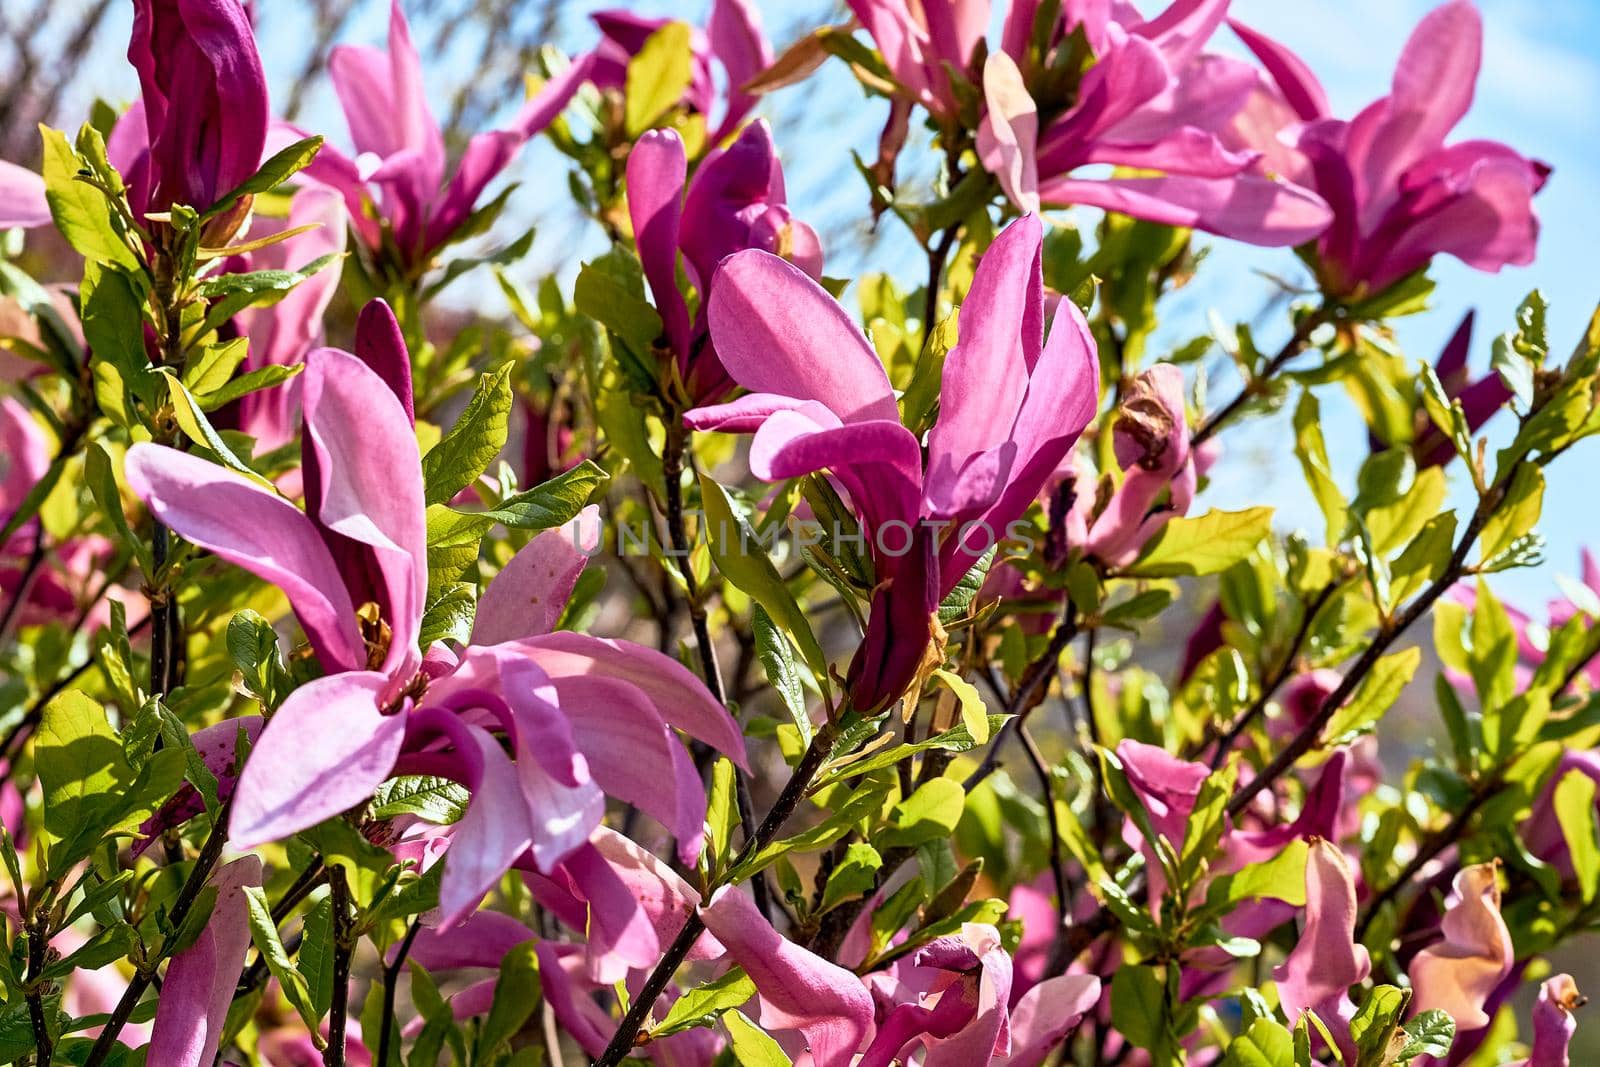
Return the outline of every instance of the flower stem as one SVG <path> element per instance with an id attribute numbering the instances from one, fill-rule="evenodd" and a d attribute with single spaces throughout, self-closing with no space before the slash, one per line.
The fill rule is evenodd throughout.
<path id="1" fill-rule="evenodd" d="M 356 939 L 350 893 L 344 869 L 335 865 L 329 868 L 329 882 L 331 893 L 334 951 L 332 965 L 332 1001 L 330 1010 L 328 1042 L 323 1057 L 325 1067 L 346 1067 L 346 1029 L 351 962 Z"/>

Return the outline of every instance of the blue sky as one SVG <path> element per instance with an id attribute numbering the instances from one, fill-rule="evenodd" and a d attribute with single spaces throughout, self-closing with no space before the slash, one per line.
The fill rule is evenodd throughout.
<path id="1" fill-rule="evenodd" d="M 1433 358 L 1466 308 L 1479 309 L 1472 364 L 1486 368 L 1490 343 L 1530 288 L 1540 288 L 1551 302 L 1552 347 L 1560 354 L 1571 349 L 1600 293 L 1592 250 L 1600 245 L 1600 153 L 1600 60 L 1600 4 L 1590 0 L 1479 0 L 1486 24 L 1484 65 L 1473 110 L 1455 135 L 1502 140 L 1553 165 L 1554 175 L 1538 202 L 1545 225 L 1536 264 L 1487 276 L 1443 258 L 1434 267 L 1439 286 L 1433 312 L 1399 323 L 1399 339 L 1409 356 Z M 870 157 L 885 113 L 882 101 L 866 101 L 841 63 L 833 62 L 808 83 L 779 93 L 762 106 L 776 125 L 796 211 L 832 237 L 828 272 L 840 275 L 887 269 L 914 284 L 921 253 L 891 221 L 871 241 L 847 228 L 864 213 L 865 192 L 845 153 L 852 148 Z M 1321 76 L 1337 113 L 1350 115 L 1386 90 L 1404 36 L 1433 3 L 1414 0 L 1234 0 L 1232 14 L 1294 47 Z M 1208 500 L 1221 507 L 1267 502 L 1279 506 L 1280 526 L 1318 529 L 1319 520 L 1288 451 L 1286 414 L 1234 435 Z M 1600 542 L 1592 461 L 1581 451 L 1550 471 L 1543 530 L 1549 541 L 1545 566 L 1499 576 L 1498 588 L 1533 609 L 1555 592 L 1554 573 L 1575 574 L 1580 545 Z M 1203 282 L 1174 297 L 1167 311 L 1173 338 L 1198 334 L 1213 308 L 1226 319 L 1252 319 L 1267 292 L 1255 269 L 1293 274 L 1299 266 L 1288 252 L 1247 249 L 1217 241 Z M 518 199 L 540 230 L 526 274 L 572 269 L 578 258 L 600 248 L 599 235 L 564 206 L 566 166 L 548 145 L 531 145 L 515 175 L 525 184 Z M 704 5 L 649 1 L 628 5 L 582 0 L 564 7 L 556 43 L 571 53 L 594 40 L 584 13 L 603 6 L 632 6 L 645 13 L 691 17 Z M 779 46 L 838 14 L 828 3 L 757 1 Z M 1329 396 L 1323 404 L 1336 462 L 1350 475 L 1365 453 L 1365 437 L 1348 406 Z M 275 89 L 290 72 L 275 61 L 274 38 L 288 42 L 304 29 L 298 3 L 262 5 L 264 50 Z M 134 88 L 117 39 L 108 39 L 99 63 L 85 64 L 84 92 L 126 96 Z M 346 39 L 380 44 L 385 33 L 387 2 L 367 0 L 347 27 Z M 315 94 L 305 123 L 343 139 L 343 125 L 329 93 Z M 427 55 L 426 60 L 447 84 L 459 76 L 460 55 Z M 1230 396 L 1237 383 L 1223 366 L 1211 385 L 1213 399 Z M 1239 51 L 1230 34 L 1222 33 L 1216 47 Z M 1273 323 L 1262 327 L 1262 343 L 1273 342 Z M 477 46 L 468 38 L 458 45 L 464 54 Z M 431 36 L 425 23 L 417 28 L 420 41 Z"/>

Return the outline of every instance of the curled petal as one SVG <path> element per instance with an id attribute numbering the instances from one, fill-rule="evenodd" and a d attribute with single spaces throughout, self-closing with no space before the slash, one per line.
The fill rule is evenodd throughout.
<path id="1" fill-rule="evenodd" d="M 873 1004 L 865 985 L 854 974 L 784 939 L 774 930 L 749 898 L 733 887 L 723 887 L 700 910 L 708 930 L 727 948 L 729 956 L 753 979 L 762 1000 L 761 1026 L 777 1030 L 801 1030 L 805 1035 L 816 1067 L 850 1067 L 855 1053 L 872 1028 Z"/>
<path id="2" fill-rule="evenodd" d="M 1483 1005 L 1514 964 L 1509 932 L 1501 916 L 1497 865 L 1490 863 L 1464 867 L 1453 880 L 1454 899 L 1447 907 L 1441 926 L 1442 940 L 1420 951 L 1408 969 L 1415 990 L 1414 1011 L 1445 1010 L 1463 1031 L 1477 1030 L 1490 1024 Z"/>

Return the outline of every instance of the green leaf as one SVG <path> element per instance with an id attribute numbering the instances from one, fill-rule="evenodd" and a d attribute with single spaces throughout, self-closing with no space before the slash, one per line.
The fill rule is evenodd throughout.
<path id="1" fill-rule="evenodd" d="M 1309 487 L 1325 519 L 1327 545 L 1337 545 L 1344 535 L 1348 522 L 1348 505 L 1333 475 L 1321 427 L 1320 406 L 1313 392 L 1308 389 L 1303 393 L 1294 413 L 1293 424 L 1296 436 L 1295 452 Z"/>
<path id="2" fill-rule="evenodd" d="M 770 685 L 778 695 L 800 734 L 803 745 L 811 744 L 812 724 L 807 710 L 805 693 L 791 643 L 778 629 L 766 611 L 757 602 L 751 610 L 751 626 L 757 657 L 761 663 Z"/>
<path id="3" fill-rule="evenodd" d="M 755 983 L 739 967 L 733 967 L 720 977 L 688 991 L 676 1000 L 661 1023 L 649 1032 L 652 1039 L 664 1037 L 693 1028 L 712 1025 L 723 1012 L 734 1009 L 748 1002 L 756 993 Z"/>
<path id="4" fill-rule="evenodd" d="M 1273 1019 L 1262 1017 L 1252 1021 L 1247 1029 L 1230 1043 L 1221 1062 L 1221 1067 L 1294 1067 L 1293 1037 L 1288 1029 Z"/>
<path id="5" fill-rule="evenodd" d="M 114 368 L 127 388 L 148 402 L 154 395 L 149 374 L 149 359 L 144 340 L 143 286 L 121 270 L 90 263 L 85 269 L 80 295 L 84 339 L 91 350 L 95 367 L 108 366 Z"/>
<path id="6" fill-rule="evenodd" d="M 887 826 L 876 835 L 875 840 L 880 847 L 905 847 L 948 836 L 953 832 L 960 819 L 966 795 L 959 782 L 948 778 L 937 778 L 923 784 L 909 797 L 896 804 L 890 811 Z"/>
<path id="7" fill-rule="evenodd" d="M 123 509 L 112 460 L 102 444 L 96 441 L 89 444 L 85 452 L 85 479 L 101 513 L 110 519 L 118 537 L 119 543 L 132 549 L 143 573 L 148 577 L 153 576 L 155 570 L 148 541 L 134 535 Z"/>
<path id="8" fill-rule="evenodd" d="M 1420 1055 L 1443 1057 L 1448 1055 L 1455 1036 L 1455 1023 L 1447 1013 L 1442 1010 L 1435 1009 L 1420 1013 L 1402 1028 L 1409 1040 L 1393 1062 L 1396 1066 L 1407 1064 Z"/>
<path id="9" fill-rule="evenodd" d="M 581 266 L 574 288 L 574 304 L 579 313 L 599 323 L 627 343 L 637 357 L 650 357 L 655 342 L 662 332 L 662 321 L 658 312 L 645 298 L 642 271 L 636 258 L 624 249 L 617 248 Z"/>
<path id="10" fill-rule="evenodd" d="M 483 473 L 505 445 L 509 429 L 509 414 L 512 404 L 510 374 L 513 364 L 509 362 L 481 377 L 475 393 L 455 425 L 421 460 L 427 505 L 446 503 Z"/>
<path id="11" fill-rule="evenodd" d="M 881 854 L 869 844 L 857 842 L 849 845 L 844 856 L 834 868 L 827 881 L 819 908 L 819 913 L 828 911 L 839 904 L 876 888 L 878 872 L 882 865 Z"/>
<path id="12" fill-rule="evenodd" d="M 437 824 L 453 824 L 463 816 L 471 795 L 465 787 L 450 779 L 432 776 L 413 775 L 390 779 L 378 787 L 372 801 L 371 818 L 388 819 L 407 814 L 416 815 L 429 822 Z"/>
<path id="13" fill-rule="evenodd" d="M 1572 770 L 1563 776 L 1556 786 L 1553 796 L 1553 806 L 1576 873 L 1583 903 L 1587 904 L 1593 901 L 1600 883 L 1600 840 L 1597 836 L 1595 803 L 1596 781 L 1577 770 Z"/>
<path id="14" fill-rule="evenodd" d="M 1271 533 L 1272 507 L 1256 507 L 1237 512 L 1212 511 L 1194 518 L 1178 517 L 1170 519 L 1159 535 L 1147 546 L 1140 559 L 1127 569 L 1127 575 L 1143 577 L 1201 576 L 1218 573 L 1247 557 Z"/>
<path id="15" fill-rule="evenodd" d="M 78 173 L 89 170 L 87 162 L 76 153 L 63 132 L 40 125 L 43 142 L 43 158 L 41 170 L 46 186 L 46 198 L 57 228 L 76 251 L 92 262 L 113 264 L 131 271 L 140 271 L 141 265 L 133 250 L 113 226 L 109 204 L 103 192 L 77 178 Z"/>
<path id="16" fill-rule="evenodd" d="M 476 610 L 476 589 L 471 583 L 457 583 L 445 587 L 425 605 L 418 640 L 420 647 L 427 648 L 437 641 L 448 640 L 464 645 L 470 641 Z"/>
<path id="17" fill-rule="evenodd" d="M 302 938 L 296 961 L 296 968 L 305 981 L 310 1001 L 319 1018 L 330 1010 L 333 990 L 334 942 L 331 899 L 325 895 L 308 910 L 302 925 Z"/>
<path id="18" fill-rule="evenodd" d="M 1112 1026 L 1134 1047 L 1152 1050 L 1165 1041 L 1164 1022 L 1166 1017 L 1165 984 L 1159 972 L 1150 965 L 1119 967 L 1113 976 L 1111 990 Z"/>
<path id="19" fill-rule="evenodd" d="M 484 518 L 516 529 L 537 531 L 559 527 L 577 516 L 596 492 L 609 481 L 609 475 L 592 461 L 585 460 L 559 476 L 531 489 L 504 500 L 494 508 L 483 512 L 472 513 L 474 518 Z"/>
<path id="20" fill-rule="evenodd" d="M 738 864 L 727 875 L 726 882 L 737 883 L 748 879 L 781 857 L 795 851 L 808 852 L 826 847 L 844 836 L 864 819 L 877 816 L 891 787 L 889 782 L 878 779 L 868 779 L 827 818 L 799 834 L 773 842 Z"/>
<path id="21" fill-rule="evenodd" d="M 1411 991 L 1388 985 L 1378 985 L 1370 992 L 1353 1018 L 1350 1025 L 1351 1037 L 1359 1050 L 1355 1067 L 1382 1067 L 1386 1064 L 1402 1018 L 1411 999 Z"/>
<path id="22" fill-rule="evenodd" d="M 271 974 L 280 984 L 286 997 L 305 1023 L 311 1034 L 318 1034 L 321 1015 L 314 1003 L 306 978 L 293 964 L 281 940 L 263 889 L 258 886 L 244 886 L 243 890 L 252 940 Z"/>
<path id="23" fill-rule="evenodd" d="M 1541 515 L 1545 482 L 1541 469 L 1536 464 L 1529 463 L 1520 466 L 1507 489 L 1504 499 L 1491 515 L 1483 530 L 1480 545 L 1481 557 L 1487 565 L 1509 551 L 1515 543 L 1533 530 Z"/>
<path id="24" fill-rule="evenodd" d="M 479 1051 L 484 1062 L 492 1061 L 494 1053 L 509 1041 L 527 1021 L 540 997 L 541 985 L 534 942 L 528 941 L 511 948 L 502 959 L 491 1007 L 480 1038 Z"/>
<path id="25" fill-rule="evenodd" d="M 936 669 L 932 675 L 945 685 L 955 696 L 959 704 L 961 720 L 976 745 L 983 745 L 989 741 L 989 717 L 983 699 L 975 687 L 955 673 L 944 669 Z"/>
<path id="26" fill-rule="evenodd" d="M 691 82 L 693 61 L 690 26 L 682 21 L 672 21 L 653 33 L 628 63 L 625 78 L 625 126 L 628 136 L 635 139 L 648 130 L 682 99 Z"/>
<path id="27" fill-rule="evenodd" d="M 436 598 L 462 579 L 478 559 L 482 537 L 494 526 L 494 520 L 484 515 L 457 512 L 443 505 L 433 505 L 426 510 L 427 563 L 430 599 Z"/>
<path id="28" fill-rule="evenodd" d="M 773 1038 L 764 1032 L 737 1010 L 733 1010 L 723 1013 L 721 1018 L 729 1036 L 731 1050 L 740 1067 L 792 1067 L 792 1061 Z"/>
<path id="29" fill-rule="evenodd" d="M 1235 873 L 1215 879 L 1208 888 L 1208 904 L 1214 900 L 1230 905 L 1246 899 L 1276 899 L 1295 907 L 1303 906 L 1305 901 L 1305 871 L 1309 848 L 1303 839 L 1294 839 L 1277 855 L 1267 862 L 1250 864 Z"/>
<path id="30" fill-rule="evenodd" d="M 815 676 L 820 679 L 827 677 L 827 660 L 811 628 L 809 621 L 784 583 L 753 530 L 735 511 L 724 488 L 704 473 L 699 478 L 706 527 L 705 535 L 719 571 L 736 587 L 753 598 L 793 641 Z"/>
<path id="31" fill-rule="evenodd" d="M 194 443 L 210 450 L 227 467 L 257 483 L 270 488 L 270 483 L 236 456 L 202 412 L 195 398 L 174 374 L 163 373 L 175 420 L 186 436 Z"/>
<path id="32" fill-rule="evenodd" d="M 705 823 L 708 848 L 706 858 L 714 864 L 714 869 L 720 869 L 730 856 L 734 830 L 739 824 L 736 793 L 736 768 L 727 758 L 718 758 L 712 768 Z"/>
<path id="33" fill-rule="evenodd" d="M 1334 713 L 1323 733 L 1331 745 L 1341 745 L 1371 731 L 1394 703 L 1415 674 L 1421 660 L 1421 648 L 1415 646 L 1381 657 L 1360 684 L 1348 702 Z"/>
<path id="34" fill-rule="evenodd" d="M 221 213 L 242 197 L 271 191 L 310 165 L 322 147 L 324 138 L 318 134 L 290 144 L 263 163 L 256 173 L 222 197 L 201 218 L 209 219 Z"/>

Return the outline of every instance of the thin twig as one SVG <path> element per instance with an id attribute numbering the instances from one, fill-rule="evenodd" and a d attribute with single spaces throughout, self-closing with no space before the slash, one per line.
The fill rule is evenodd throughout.
<path id="1" fill-rule="evenodd" d="M 1076 610 L 1068 598 L 1059 622 L 1052 634 L 1045 651 L 1025 669 L 1003 712 L 1010 717 L 994 738 L 982 762 L 964 781 L 963 787 L 968 793 L 994 772 L 998 767 L 1006 741 L 1022 726 L 1035 705 L 1034 698 L 1053 676 L 1055 665 L 1061 654 L 1079 632 Z"/>
<path id="2" fill-rule="evenodd" d="M 1254 376 L 1234 398 L 1207 418 L 1191 439 L 1191 448 L 1196 448 L 1211 438 L 1251 400 L 1261 392 L 1265 384 L 1302 351 L 1317 328 L 1334 317 L 1335 312 L 1327 307 L 1322 307 L 1302 318 L 1289 339 L 1274 357 L 1270 359 L 1259 375 Z"/>
<path id="3" fill-rule="evenodd" d="M 35 903 L 28 930 L 28 979 L 26 985 L 26 1000 L 35 1042 L 38 1067 L 45 1067 L 53 1063 L 54 1041 L 50 1033 L 44 1010 L 43 999 L 46 984 L 42 977 L 48 958 L 48 909 Z"/>
<path id="4" fill-rule="evenodd" d="M 391 1031 L 394 1027 L 396 994 L 398 979 L 420 928 L 420 917 L 413 919 L 392 961 L 383 970 L 383 1000 L 382 1023 L 379 1031 L 377 1055 L 374 1067 L 387 1067 Z"/>
<path id="5" fill-rule="evenodd" d="M 1232 746 L 1247 728 L 1264 714 L 1266 708 L 1278 690 L 1294 673 L 1299 655 L 1317 616 L 1338 588 L 1338 582 L 1329 582 L 1309 604 L 1303 604 L 1301 621 L 1278 667 L 1264 683 L 1255 700 L 1220 734 L 1211 761 L 1211 768 L 1214 772 L 1222 766 Z M 1208 739 L 1202 739 L 1198 749 L 1204 749 Z"/>
<path id="6" fill-rule="evenodd" d="M 328 1042 L 323 1057 L 325 1067 L 346 1067 L 346 1030 L 351 962 L 356 938 L 348 884 L 343 867 L 336 865 L 329 869 L 329 883 L 331 891 L 333 937 L 332 1000 L 330 1009 Z"/>

